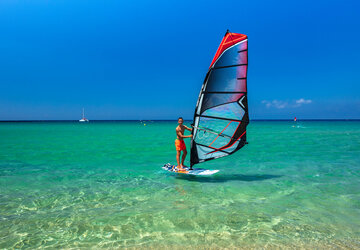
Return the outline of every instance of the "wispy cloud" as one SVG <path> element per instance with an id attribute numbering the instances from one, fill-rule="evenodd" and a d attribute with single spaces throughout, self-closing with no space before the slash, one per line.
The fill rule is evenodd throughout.
<path id="1" fill-rule="evenodd" d="M 262 103 L 266 105 L 267 108 L 274 107 L 278 109 L 282 109 L 288 106 L 288 102 L 284 101 L 275 100 L 271 101 L 263 100 Z"/>
<path id="2" fill-rule="evenodd" d="M 295 106 L 293 107 L 299 107 L 303 105 L 304 104 L 308 104 L 312 103 L 312 100 L 309 99 L 307 100 L 303 98 L 301 98 L 295 101 Z"/>
<path id="3" fill-rule="evenodd" d="M 293 107 L 293 108 L 312 103 L 312 100 L 308 99 L 300 98 L 301 99 L 289 101 L 277 100 L 276 99 L 271 101 L 265 100 L 262 101 L 262 102 L 267 108 L 271 108 L 271 107 L 279 109 L 289 108 Z"/>

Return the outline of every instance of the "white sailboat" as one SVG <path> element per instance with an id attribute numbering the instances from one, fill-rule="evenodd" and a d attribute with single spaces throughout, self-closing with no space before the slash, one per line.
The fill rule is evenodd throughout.
<path id="1" fill-rule="evenodd" d="M 89 122 L 89 120 L 85 118 L 84 112 L 84 108 L 83 107 L 82 119 L 79 120 L 79 122 Z"/>

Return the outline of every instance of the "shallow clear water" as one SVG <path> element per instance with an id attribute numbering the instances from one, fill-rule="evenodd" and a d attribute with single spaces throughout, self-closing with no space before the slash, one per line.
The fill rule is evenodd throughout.
<path id="1" fill-rule="evenodd" d="M 176 122 L 146 122 L 146 126 L 139 122 L 93 122 L 82 124 L 69 122 L 37 123 L 0 123 L 0 248 L 26 247 L 31 248 L 51 247 L 55 248 L 160 247 L 199 247 L 289 247 L 326 248 L 331 247 L 360 248 L 360 122 L 300 122 L 294 127 L 292 122 L 266 122 L 254 121 L 248 127 L 248 145 L 233 155 L 198 165 L 202 167 L 221 170 L 217 175 L 210 177 L 180 176 L 165 172 L 160 167 L 166 162 L 175 162 L 174 142 Z"/>

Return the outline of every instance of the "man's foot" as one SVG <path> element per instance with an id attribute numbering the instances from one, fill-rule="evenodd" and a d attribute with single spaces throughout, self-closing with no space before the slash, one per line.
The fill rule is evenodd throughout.
<path id="1" fill-rule="evenodd" d="M 181 166 L 177 166 L 177 170 L 180 171 L 184 171 L 185 169 Z"/>

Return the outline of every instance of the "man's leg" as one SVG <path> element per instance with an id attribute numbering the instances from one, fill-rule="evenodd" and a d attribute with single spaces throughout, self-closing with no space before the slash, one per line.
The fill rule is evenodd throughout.
<path id="1" fill-rule="evenodd" d="M 178 168 L 182 168 L 182 166 L 180 164 L 180 157 L 181 151 L 179 150 L 177 150 L 177 155 L 176 156 L 177 162 L 178 166 L 177 164 Z"/>
<path id="2" fill-rule="evenodd" d="M 185 149 L 184 148 L 183 152 L 181 164 L 181 167 L 184 167 L 184 161 L 186 157 L 187 153 L 187 150 Z"/>

